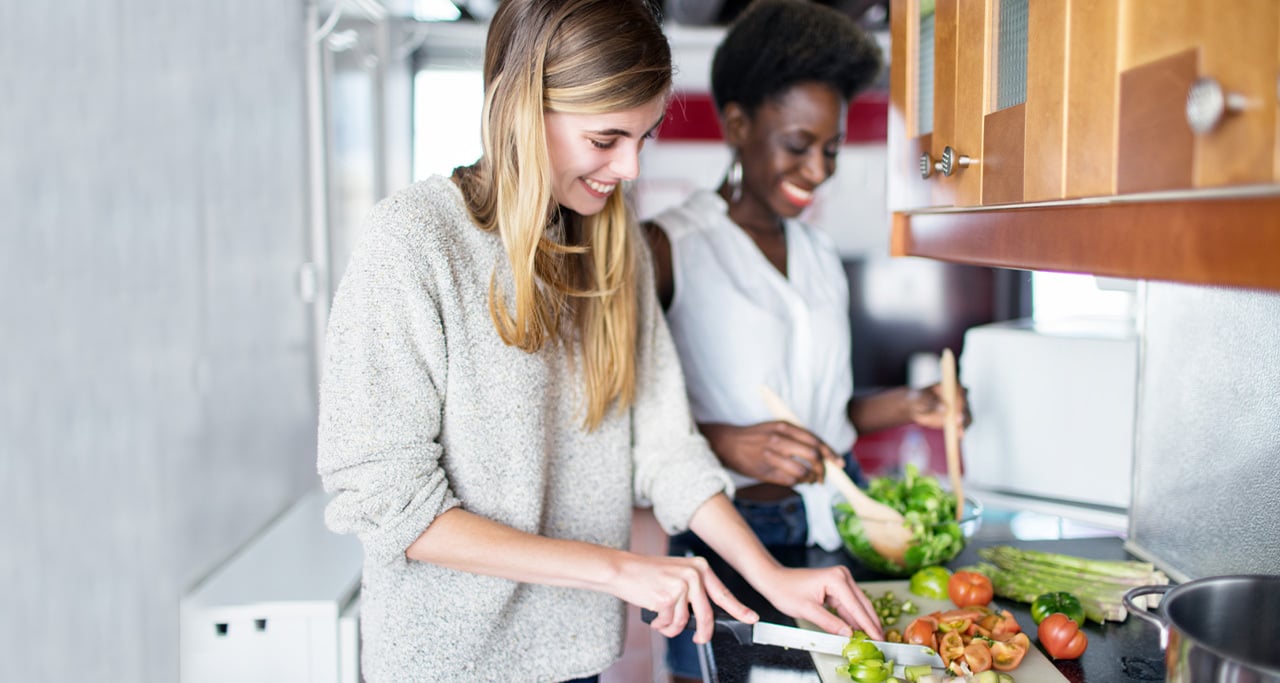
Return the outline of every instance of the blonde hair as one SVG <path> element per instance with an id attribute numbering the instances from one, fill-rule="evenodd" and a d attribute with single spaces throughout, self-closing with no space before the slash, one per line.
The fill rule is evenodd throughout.
<path id="1" fill-rule="evenodd" d="M 465 197 L 472 218 L 479 228 L 500 233 L 514 276 L 511 307 L 495 276 L 490 283 L 489 310 L 496 329 L 505 343 L 533 353 L 548 343 L 566 343 L 580 359 L 586 394 L 585 427 L 597 428 L 611 408 L 626 409 L 635 395 L 635 347 L 637 338 L 636 237 L 634 222 L 621 192 L 614 191 L 599 214 L 583 216 L 559 209 L 552 197 L 543 113 L 600 114 L 638 107 L 669 94 L 671 86 L 671 52 L 655 13 L 640 0 L 505 0 L 489 24 L 484 67 L 485 99 L 482 132 L 483 155 L 475 165 L 455 169 L 454 177 Z M 548 235 L 548 227 L 563 227 L 563 244 Z"/>

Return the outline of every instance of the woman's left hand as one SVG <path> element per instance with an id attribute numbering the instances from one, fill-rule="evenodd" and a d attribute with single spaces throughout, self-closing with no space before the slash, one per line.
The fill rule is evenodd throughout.
<path id="1" fill-rule="evenodd" d="M 941 382 L 919 390 L 913 389 L 907 393 L 908 410 L 913 422 L 927 428 L 940 429 L 944 427 L 946 411 Z M 961 431 L 972 423 L 972 418 L 967 401 L 967 389 L 959 385 L 957 392 L 958 413 L 961 421 L 959 427 Z"/>
<path id="2" fill-rule="evenodd" d="M 872 639 L 883 640 L 882 626 L 870 600 L 857 585 L 847 567 L 839 566 L 816 568 L 793 568 L 777 566 L 754 587 L 775 607 L 791 617 L 804 619 L 833 634 L 849 636 L 854 628 L 865 631 Z M 827 607 L 837 610 L 834 615 Z"/>

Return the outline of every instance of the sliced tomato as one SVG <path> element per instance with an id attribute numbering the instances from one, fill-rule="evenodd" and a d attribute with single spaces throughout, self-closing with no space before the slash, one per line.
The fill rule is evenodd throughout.
<path id="1" fill-rule="evenodd" d="M 1011 636 L 1021 632 L 1021 628 L 1016 619 L 1008 610 L 1002 610 L 998 616 L 998 620 L 990 629 L 992 637 L 996 640 L 1005 640 L 1007 636 Z"/>
<path id="2" fill-rule="evenodd" d="M 951 631 L 944 634 L 939 641 L 938 652 L 946 664 L 958 659 L 962 659 L 964 655 L 966 646 L 959 632 Z"/>
<path id="3" fill-rule="evenodd" d="M 959 619 L 968 619 L 972 621 L 976 621 L 991 614 L 990 610 L 983 607 L 975 606 L 932 613 L 931 616 L 940 621 Z"/>
<path id="4" fill-rule="evenodd" d="M 932 617 L 924 616 L 914 620 L 902 634 L 903 641 L 907 643 L 921 645 L 937 650 L 938 645 L 935 632 L 939 623 Z"/>
<path id="5" fill-rule="evenodd" d="M 1025 634 L 1018 634 L 1022 637 L 1020 643 L 1017 638 L 1009 641 L 997 641 L 990 646 L 990 650 L 993 668 L 998 671 L 1011 671 L 1017 668 L 1028 651 L 1030 644 Z"/>
<path id="6" fill-rule="evenodd" d="M 991 648 L 985 640 L 975 639 L 966 646 L 963 652 L 963 657 L 971 672 L 977 674 L 992 668 L 993 664 L 993 654 Z"/>
<path id="7" fill-rule="evenodd" d="M 938 624 L 938 630 L 942 632 L 954 632 L 962 634 L 968 633 L 973 622 L 970 618 L 957 618 L 949 620 L 941 620 Z"/>

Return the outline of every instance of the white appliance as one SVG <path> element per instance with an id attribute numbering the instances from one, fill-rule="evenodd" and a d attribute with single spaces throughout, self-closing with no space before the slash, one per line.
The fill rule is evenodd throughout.
<path id="1" fill-rule="evenodd" d="M 960 366 L 960 381 L 967 389 L 973 420 L 962 441 L 966 486 L 1011 505 L 1032 509 L 1063 505 L 1075 508 L 1075 518 L 1093 519 L 1122 529 L 1131 495 L 1138 368 L 1138 334 L 1128 318 L 1070 318 L 1044 325 L 1027 319 L 977 326 L 966 332 Z"/>
<path id="2" fill-rule="evenodd" d="M 362 550 L 357 539 L 332 533 L 323 525 L 324 494 L 319 491 L 306 495 L 184 597 L 181 604 L 180 669 L 182 683 L 359 683 L 358 595 L 362 568 Z"/>

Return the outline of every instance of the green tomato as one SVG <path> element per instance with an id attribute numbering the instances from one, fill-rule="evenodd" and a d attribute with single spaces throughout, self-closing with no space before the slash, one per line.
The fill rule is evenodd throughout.
<path id="1" fill-rule="evenodd" d="M 1084 610 L 1078 598 L 1067 592 L 1058 591 L 1043 594 L 1036 597 L 1031 606 L 1030 610 L 1033 620 L 1037 625 L 1050 615 L 1054 613 L 1062 613 L 1075 622 L 1079 626 L 1083 626 L 1085 619 Z"/>
<path id="2" fill-rule="evenodd" d="M 934 599 L 948 599 L 948 585 L 952 572 L 943 566 L 934 566 L 924 568 L 918 571 L 910 577 L 909 588 L 911 593 L 924 597 Z"/>
<path id="3" fill-rule="evenodd" d="M 856 662 L 851 662 L 848 666 L 847 672 L 852 680 L 858 683 L 883 683 L 892 675 L 893 667 L 885 662 L 874 660 L 863 660 Z"/>
<path id="4" fill-rule="evenodd" d="M 851 640 L 843 649 L 842 654 L 846 660 L 851 663 L 868 660 L 884 661 L 885 657 L 883 653 L 873 644 L 866 640 Z"/>

